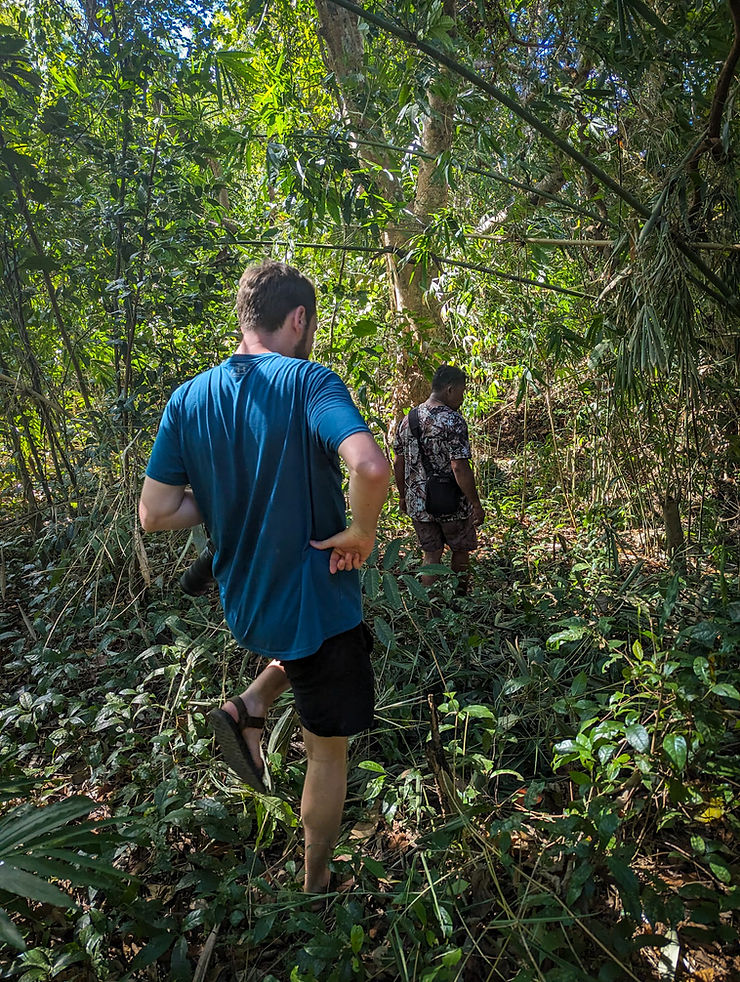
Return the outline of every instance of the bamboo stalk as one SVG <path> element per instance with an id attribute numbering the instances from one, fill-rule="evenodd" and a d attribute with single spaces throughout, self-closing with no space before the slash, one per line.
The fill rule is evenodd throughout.
<path id="1" fill-rule="evenodd" d="M 49 299 L 54 319 L 65 347 L 72 363 L 82 397 L 87 409 L 91 409 L 91 405 L 88 387 L 72 342 L 66 329 L 58 302 L 55 288 L 47 269 L 42 268 L 41 273 Z M 44 250 L 36 233 L 21 183 L 15 168 L 8 158 L 5 163 L 16 193 L 16 198 L 30 238 L 36 253 L 41 260 L 46 258 Z M 6 142 L 0 129 L 0 149 L 5 149 Z"/>

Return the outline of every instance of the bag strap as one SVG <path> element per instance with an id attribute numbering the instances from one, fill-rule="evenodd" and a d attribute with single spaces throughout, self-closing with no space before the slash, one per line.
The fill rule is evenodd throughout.
<path id="1" fill-rule="evenodd" d="M 416 439 L 419 449 L 420 455 L 426 476 L 431 477 L 435 473 L 432 468 L 424 448 L 423 442 L 421 438 L 421 434 L 419 420 L 419 411 L 417 406 L 408 413 L 408 420 L 409 430 L 412 436 Z"/>

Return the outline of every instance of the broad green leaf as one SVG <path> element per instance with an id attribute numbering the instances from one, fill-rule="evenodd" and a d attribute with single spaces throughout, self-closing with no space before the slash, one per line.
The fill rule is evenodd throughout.
<path id="1" fill-rule="evenodd" d="M 0 861 L 0 890 L 15 894 L 24 898 L 38 901 L 60 907 L 75 907 L 75 901 L 56 887 L 39 878 L 4 861 Z"/>
<path id="2" fill-rule="evenodd" d="M 647 752 L 650 746 L 650 738 L 648 732 L 644 726 L 640 724 L 632 724 L 626 727 L 625 735 L 628 741 L 633 748 L 639 752 L 643 753 Z"/>
<path id="3" fill-rule="evenodd" d="M 375 600 L 379 592 L 380 575 L 378 571 L 375 567 L 366 567 L 363 571 L 362 582 L 365 593 L 369 600 Z"/>
<path id="4" fill-rule="evenodd" d="M 357 766 L 361 769 L 377 773 L 385 774 L 386 772 L 383 766 L 373 761 L 368 760 L 360 762 Z"/>
<path id="5" fill-rule="evenodd" d="M 695 657 L 693 664 L 693 670 L 696 676 L 707 685 L 711 685 L 711 678 L 708 660 L 704 657 Z"/>
<path id="6" fill-rule="evenodd" d="M 727 683 L 718 683 L 713 685 L 711 691 L 715 695 L 736 700 L 740 700 L 740 693 L 735 686 Z"/>
<path id="7" fill-rule="evenodd" d="M 352 323 L 351 329 L 354 335 L 358 337 L 368 337 L 377 333 L 378 329 L 378 325 L 375 321 L 365 318 Z"/>
<path id="8" fill-rule="evenodd" d="M 355 955 L 359 954 L 363 944 L 365 936 L 364 930 L 361 924 L 357 923 L 352 925 L 350 936 L 350 942 L 352 951 Z"/>
<path id="9" fill-rule="evenodd" d="M 0 823 L 0 855 L 4 855 L 9 849 L 22 843 L 26 848 L 40 838 L 48 842 L 51 831 L 87 815 L 94 807 L 92 800 L 83 796 L 75 796 L 50 805 L 30 810 L 25 806 L 21 806 L 8 814 Z"/>
<path id="10" fill-rule="evenodd" d="M 575 677 L 572 682 L 570 691 L 572 696 L 577 696 L 583 694 L 586 690 L 588 686 L 588 677 L 584 671 L 580 671 Z"/>
<path id="11" fill-rule="evenodd" d="M 573 739 L 566 739 L 554 745 L 554 752 L 559 755 L 564 755 L 578 752 L 579 747 Z"/>
<path id="12" fill-rule="evenodd" d="M 252 944 L 258 944 L 268 936 L 273 926 L 276 916 L 276 912 L 271 912 L 268 914 L 257 918 L 252 934 Z"/>
<path id="13" fill-rule="evenodd" d="M 443 564 L 424 564 L 419 569 L 419 573 L 426 575 L 451 575 L 451 569 L 447 566 Z"/>
<path id="14" fill-rule="evenodd" d="M 6 146 L 0 149 L 0 159 L 9 167 L 20 173 L 22 177 L 37 178 L 37 170 L 32 158 L 25 154 L 17 152 L 13 148 Z"/>
<path id="15" fill-rule="evenodd" d="M 402 574 L 401 579 L 409 591 L 415 599 L 422 603 L 429 603 L 429 597 L 426 588 L 414 577 L 408 574 Z"/>
<path id="16" fill-rule="evenodd" d="M 396 643 L 395 634 L 385 619 L 377 615 L 373 621 L 374 632 L 381 643 L 386 649 L 393 649 Z"/>
<path id="17" fill-rule="evenodd" d="M 608 867 L 617 885 L 626 912 L 635 920 L 639 920 L 642 914 L 639 897 L 639 881 L 633 870 L 624 862 L 616 857 L 607 857 L 607 863 Z"/>
<path id="18" fill-rule="evenodd" d="M 722 883 L 730 884 L 732 880 L 732 874 L 725 860 L 718 856 L 714 855 L 709 860 L 709 865 L 712 872 Z"/>
<path id="19" fill-rule="evenodd" d="M 390 573 L 384 573 L 382 577 L 382 584 L 383 594 L 389 605 L 394 609 L 399 609 L 403 606 L 397 582 L 395 576 Z"/>
<path id="20" fill-rule="evenodd" d="M 32 255 L 25 258 L 20 265 L 27 270 L 41 270 L 51 272 L 55 270 L 61 266 L 60 261 L 53 257 L 46 255 Z"/>
<path id="21" fill-rule="evenodd" d="M 9 918 L 4 910 L 0 908 L 0 941 L 23 952 L 27 948 L 24 940 L 15 924 Z"/>
<path id="22" fill-rule="evenodd" d="M 585 625 L 574 625 L 552 635 L 547 640 L 548 647 L 559 648 L 561 644 L 565 642 L 581 640 L 588 633 L 588 627 Z"/>
<path id="23" fill-rule="evenodd" d="M 676 734 L 668 734 L 663 741 L 663 749 L 674 767 L 679 771 L 683 770 L 687 761 L 687 744 L 684 736 Z"/>
<path id="24" fill-rule="evenodd" d="M 382 568 L 387 571 L 392 569 L 397 561 L 402 543 L 403 540 L 399 538 L 394 538 L 387 546 L 385 550 L 382 562 Z"/>
<path id="25" fill-rule="evenodd" d="M 187 956 L 188 950 L 188 942 L 186 936 L 181 936 L 175 944 L 173 948 L 170 960 L 170 970 L 172 982 L 190 982 L 193 978 L 193 969 Z M 259 919 L 257 924 L 261 923 Z"/>
<path id="26" fill-rule="evenodd" d="M 163 933 L 154 937 L 134 958 L 128 966 L 128 974 L 129 976 L 156 961 L 169 949 L 173 942 L 173 935 L 169 933 Z"/>
<path id="27" fill-rule="evenodd" d="M 362 859 L 362 863 L 375 878 L 383 879 L 387 878 L 387 873 L 383 865 L 372 857 L 366 855 Z"/>
<path id="28" fill-rule="evenodd" d="M 460 711 L 471 718 L 479 718 L 494 719 L 496 718 L 494 712 L 489 707 L 481 705 L 471 705 Z"/>

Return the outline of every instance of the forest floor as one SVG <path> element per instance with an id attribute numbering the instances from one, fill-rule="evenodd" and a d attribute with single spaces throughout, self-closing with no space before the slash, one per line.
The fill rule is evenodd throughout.
<path id="1" fill-rule="evenodd" d="M 367 619 L 376 636 L 377 726 L 351 743 L 347 810 L 334 863 L 340 888 L 317 913 L 299 890 L 302 856 L 297 811 L 303 772 L 302 745 L 290 699 L 282 697 L 268 721 L 266 742 L 274 795 L 258 796 L 241 786 L 215 757 L 206 712 L 257 671 L 259 660 L 232 643 L 213 597 L 188 600 L 176 590 L 184 541 L 173 536 L 150 537 L 133 562 L 122 510 L 51 523 L 32 536 L 13 525 L 3 534 L 2 692 L 0 696 L 1 858 L 7 875 L 0 883 L 0 978 L 81 980 L 166 979 L 202 982 L 339 982 L 346 980 L 557 980 L 740 979 L 738 813 L 740 695 L 737 690 L 740 603 L 736 568 L 714 561 L 682 575 L 639 553 L 639 538 L 596 518 L 576 530 L 553 526 L 542 509 L 518 517 L 499 504 L 486 527 L 470 596 L 458 598 L 448 572 L 428 594 L 419 584 L 415 541 L 391 511 L 384 536 L 362 575 Z"/>

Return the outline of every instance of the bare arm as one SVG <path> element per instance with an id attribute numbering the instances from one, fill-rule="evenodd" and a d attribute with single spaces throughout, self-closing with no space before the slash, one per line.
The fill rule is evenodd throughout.
<path id="1" fill-rule="evenodd" d="M 479 497 L 472 468 L 468 459 L 462 458 L 450 461 L 455 480 L 472 507 L 472 513 L 474 524 L 479 525 L 483 523 L 485 516 Z"/>
<path id="2" fill-rule="evenodd" d="M 397 486 L 399 495 L 399 507 L 402 513 L 407 513 L 405 491 L 405 456 L 402 454 L 397 454 L 393 465 L 395 482 Z"/>
<path id="3" fill-rule="evenodd" d="M 312 541 L 311 546 L 320 549 L 332 549 L 330 560 L 330 571 L 357 569 L 366 560 L 373 548 L 379 514 L 387 495 L 390 473 L 389 464 L 375 441 L 369 433 L 361 432 L 350 436 L 340 444 L 338 451 L 349 472 L 349 498 L 352 520 L 348 528 L 323 541 Z"/>
<path id="4" fill-rule="evenodd" d="M 191 491 L 184 486 L 173 486 L 145 477 L 139 503 L 139 516 L 142 527 L 147 532 L 186 528 L 201 524 L 203 520 Z"/>

